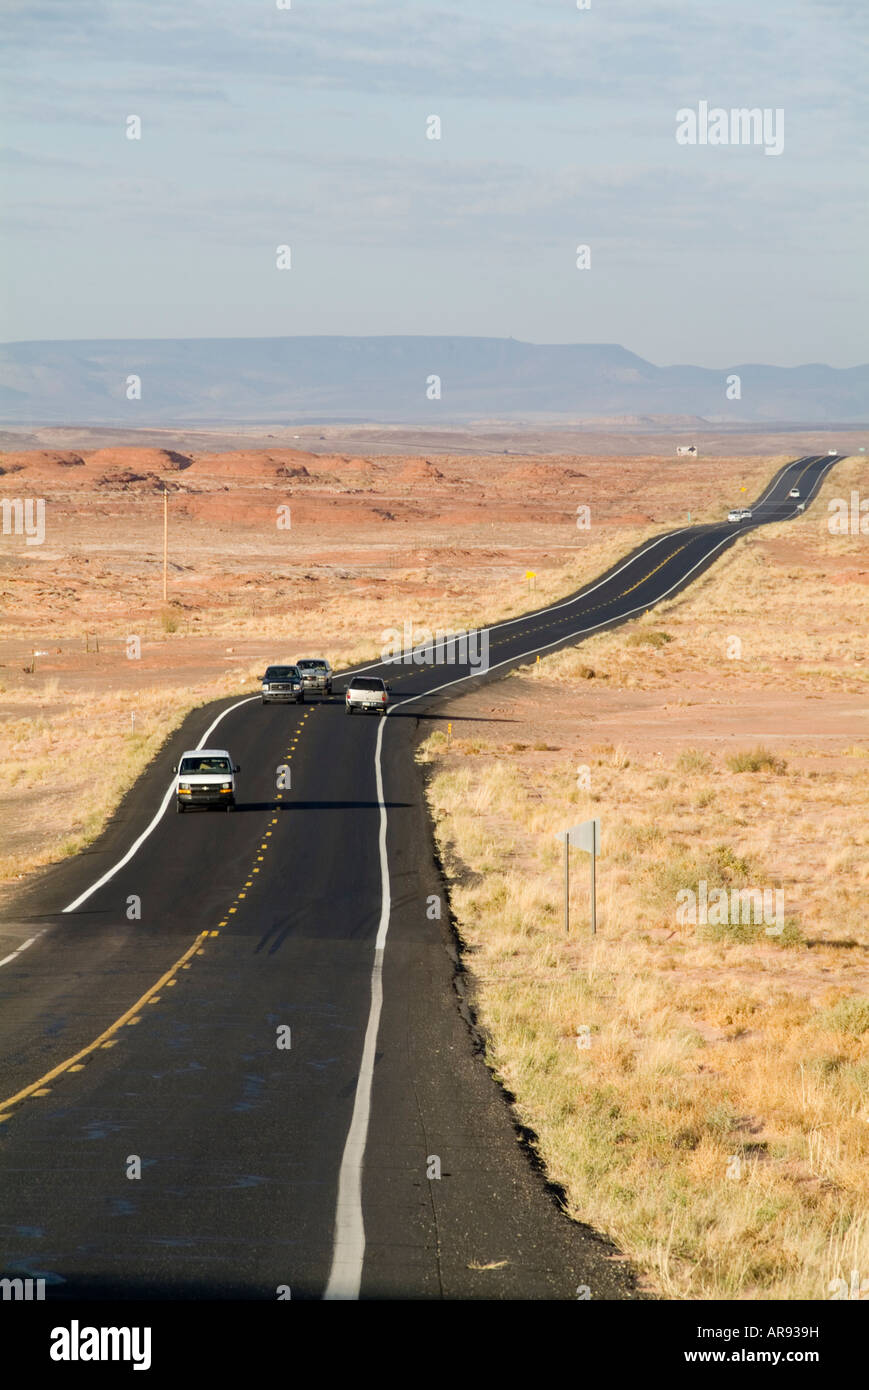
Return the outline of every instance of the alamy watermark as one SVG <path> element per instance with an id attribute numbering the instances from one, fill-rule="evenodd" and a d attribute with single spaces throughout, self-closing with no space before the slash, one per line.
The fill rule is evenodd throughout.
<path id="1" fill-rule="evenodd" d="M 489 670 L 489 630 L 483 629 L 450 631 L 416 628 L 411 620 L 405 619 L 402 630 L 391 628 L 384 630 L 381 636 L 382 646 L 381 659 L 384 664 L 431 665 L 466 665 L 483 672 Z"/>
<path id="2" fill-rule="evenodd" d="M 732 108 L 710 107 L 709 102 L 704 100 L 698 103 L 698 108 L 681 108 L 676 113 L 675 140 L 681 145 L 743 145 L 763 146 L 765 155 L 781 155 L 784 147 L 784 108 Z"/>
<path id="3" fill-rule="evenodd" d="M 0 512 L 2 512 L 2 535 L 24 536 L 26 545 L 41 545 L 45 538 L 45 500 L 41 498 L 3 499 L 0 503 Z"/>
<path id="4" fill-rule="evenodd" d="M 850 501 L 840 498 L 831 499 L 828 504 L 828 514 L 827 525 L 831 535 L 869 535 L 869 498 L 860 499 L 858 490 L 851 490 Z"/>
<path id="5" fill-rule="evenodd" d="M 147 1370 L 151 1368 L 151 1327 L 111 1327 L 81 1326 L 76 1318 L 67 1326 L 56 1326 L 51 1332 L 50 1358 L 54 1361 L 116 1361 L 131 1362 L 134 1371 Z"/>
<path id="6" fill-rule="evenodd" d="M 678 925 L 715 926 L 766 925 L 766 935 L 780 936 L 784 929 L 784 890 L 779 888 L 708 888 L 707 880 L 700 880 L 696 890 L 687 888 L 677 891 L 676 921 Z"/>
<path id="7" fill-rule="evenodd" d="M 45 1295 L 46 1279 L 41 1277 L 36 1278 L 4 1277 L 0 1279 L 0 1301 L 45 1301 Z"/>

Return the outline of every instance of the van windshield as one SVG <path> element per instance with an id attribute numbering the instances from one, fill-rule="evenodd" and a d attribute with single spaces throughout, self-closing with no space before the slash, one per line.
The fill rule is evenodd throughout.
<path id="1" fill-rule="evenodd" d="M 186 775 L 199 773 L 204 774 L 229 774 L 233 771 L 229 758 L 212 756 L 204 757 L 184 757 L 179 767 L 179 774 Z"/>

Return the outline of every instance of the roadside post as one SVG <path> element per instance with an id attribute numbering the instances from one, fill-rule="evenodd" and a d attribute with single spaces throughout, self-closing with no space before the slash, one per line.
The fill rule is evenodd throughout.
<path id="1" fill-rule="evenodd" d="M 595 818 L 555 834 L 564 843 L 564 914 L 565 932 L 569 935 L 569 851 L 571 846 L 583 850 L 591 855 L 591 932 L 596 935 L 596 857 L 600 852 L 600 818 Z"/>
<path id="2" fill-rule="evenodd" d="M 168 491 L 164 485 L 163 494 L 163 603 L 167 602 L 168 594 Z"/>

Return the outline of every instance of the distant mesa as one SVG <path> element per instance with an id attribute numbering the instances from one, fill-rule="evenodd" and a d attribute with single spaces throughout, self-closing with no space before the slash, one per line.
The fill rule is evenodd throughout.
<path id="1" fill-rule="evenodd" d="M 616 344 L 596 343 L 549 345 L 494 338 L 426 335 L 353 337 L 322 335 L 279 338 L 146 339 L 0 343 L 0 421 L 33 425 L 128 427 L 131 411 L 118 393 L 133 361 L 149 386 L 135 413 L 137 426 L 184 427 L 256 423 L 269 430 L 296 431 L 304 423 L 307 439 L 334 437 L 325 431 L 352 424 L 432 423 L 433 411 L 424 389 L 430 374 L 442 375 L 444 391 L 436 413 L 439 427 L 464 421 L 520 421 L 648 428 L 680 428 L 688 438 L 708 420 L 737 425 L 760 421 L 805 424 L 865 422 L 869 364 L 838 369 L 817 363 L 788 367 L 721 361 L 714 367 L 659 366 Z M 725 380 L 731 373 L 740 377 L 743 392 L 738 400 L 725 400 Z M 166 471 L 172 463 L 167 450 L 158 472 Z"/>

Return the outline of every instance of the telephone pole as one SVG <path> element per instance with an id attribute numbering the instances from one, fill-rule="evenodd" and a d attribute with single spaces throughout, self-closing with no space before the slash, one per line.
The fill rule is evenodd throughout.
<path id="1" fill-rule="evenodd" d="M 168 492 L 164 485 L 163 494 L 163 600 L 165 604 L 168 598 Z"/>

